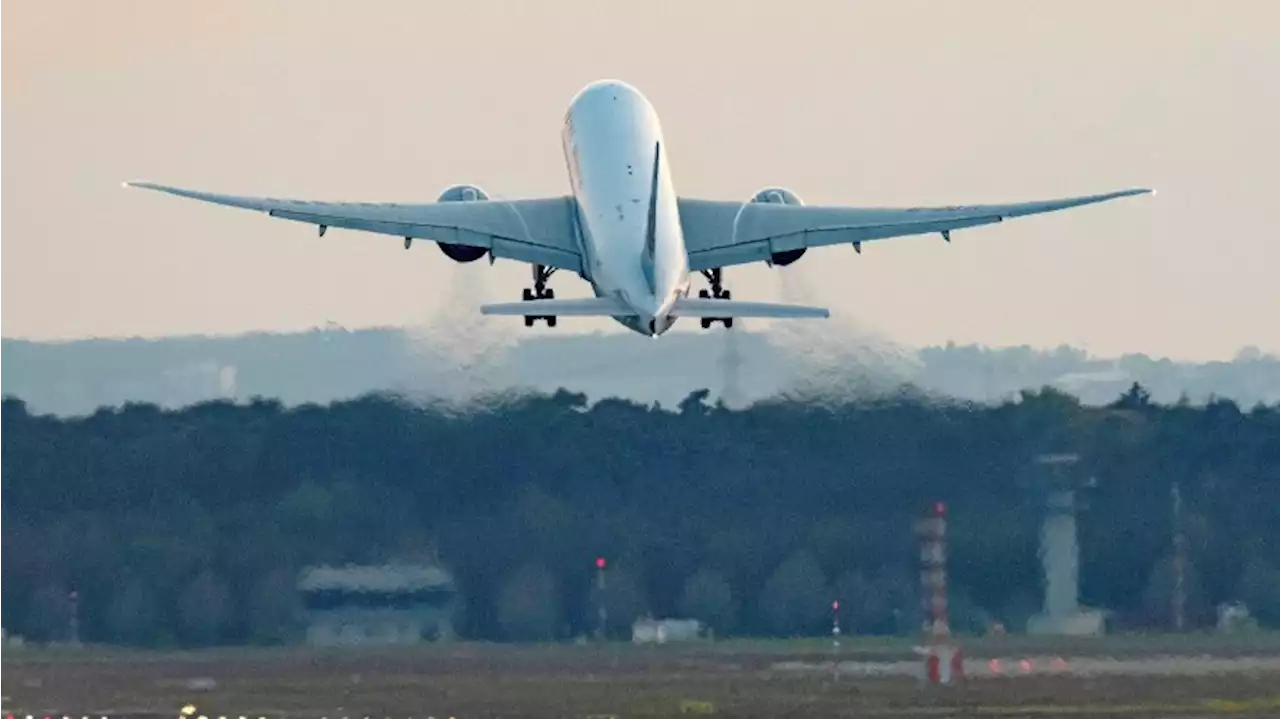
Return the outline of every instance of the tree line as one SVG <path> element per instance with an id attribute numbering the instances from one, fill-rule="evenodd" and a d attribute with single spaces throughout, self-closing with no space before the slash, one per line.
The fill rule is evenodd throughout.
<path id="1" fill-rule="evenodd" d="M 999 404 L 941 403 L 910 394 L 841 404 L 783 398 L 732 412 L 694 392 L 673 411 L 614 399 L 593 404 L 572 393 L 494 397 L 463 410 L 382 395 L 289 409 L 274 401 L 208 402 L 172 411 L 135 403 L 74 419 L 33 414 L 19 398 L 3 401 L 3 621 L 6 632 L 39 641 L 67 639 L 73 608 L 81 640 L 149 646 L 287 642 L 296 639 L 302 617 L 294 582 L 303 566 L 435 555 L 456 577 L 462 594 L 456 628 L 463 637 L 504 640 L 564 639 L 594 631 L 596 602 L 607 603 L 610 635 L 626 636 L 636 616 L 694 616 L 722 635 L 814 635 L 830 631 L 831 601 L 838 599 L 845 633 L 910 633 L 921 627 L 914 521 L 937 501 L 948 506 L 952 624 L 959 631 L 980 631 L 996 620 L 1016 632 L 1040 606 L 1042 583 L 1038 537 L 1048 476 L 1035 459 L 1043 453 L 1078 453 L 1070 481 L 1078 488 L 1081 603 L 1109 610 L 1122 628 L 1169 625 L 1174 485 L 1182 496 L 1181 528 L 1187 539 L 1187 612 L 1192 627 L 1212 624 L 1218 602 L 1243 599 L 1262 623 L 1280 627 L 1280 405 L 1242 409 L 1229 400 L 1159 405 L 1138 384 L 1108 406 L 1093 408 L 1050 388 Z M 595 557 L 608 558 L 608 591 L 595 595 Z"/>

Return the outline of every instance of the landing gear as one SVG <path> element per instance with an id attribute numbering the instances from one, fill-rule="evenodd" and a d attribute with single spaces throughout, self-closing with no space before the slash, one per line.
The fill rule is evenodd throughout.
<path id="1" fill-rule="evenodd" d="M 722 268 L 701 271 L 703 275 L 711 285 L 710 291 L 704 289 L 699 291 L 699 298 L 704 299 L 713 299 L 732 300 L 731 292 L 722 288 Z M 733 328 L 733 317 L 718 318 L 702 317 L 700 322 L 703 329 L 709 329 L 714 323 L 719 322 L 723 323 L 726 329 Z"/>
<path id="2" fill-rule="evenodd" d="M 546 300 L 555 299 L 555 292 L 546 286 L 547 280 L 555 273 L 556 269 L 538 265 L 533 265 L 534 288 L 524 288 L 522 297 L 523 301 Z M 554 328 L 557 323 L 557 317 L 540 315 L 525 315 L 524 320 L 525 327 L 531 327 L 539 320 L 545 320 L 548 327 Z"/>

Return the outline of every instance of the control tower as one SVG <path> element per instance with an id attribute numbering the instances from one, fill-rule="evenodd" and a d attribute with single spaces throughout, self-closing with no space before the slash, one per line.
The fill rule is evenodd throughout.
<path id="1" fill-rule="evenodd" d="M 1027 633 L 1046 635 L 1101 635 L 1105 628 L 1104 612 L 1081 609 L 1078 602 L 1079 551 L 1075 518 L 1076 468 L 1079 458 L 1076 454 L 1047 454 L 1036 457 L 1036 462 L 1042 469 L 1045 514 L 1040 534 L 1040 557 L 1043 569 L 1045 589 L 1042 612 L 1030 618 L 1027 625 Z"/>

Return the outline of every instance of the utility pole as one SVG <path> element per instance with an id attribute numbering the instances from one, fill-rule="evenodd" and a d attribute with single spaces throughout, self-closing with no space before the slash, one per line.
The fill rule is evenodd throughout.
<path id="1" fill-rule="evenodd" d="M 598 617 L 597 634 L 597 639 L 603 641 L 605 637 L 605 633 L 607 624 L 607 610 L 605 593 L 606 589 L 605 571 L 607 567 L 606 559 L 602 556 L 596 558 L 597 580 L 597 613 Z"/>
<path id="2" fill-rule="evenodd" d="M 839 637 L 841 632 L 839 620 L 839 599 L 834 599 L 831 604 L 832 612 L 832 659 L 831 663 L 832 669 L 832 677 L 834 681 L 838 681 L 840 676 L 840 665 L 838 658 L 840 643 Z"/>
<path id="3" fill-rule="evenodd" d="M 1183 531 L 1182 514 L 1182 504 L 1179 484 L 1175 482 L 1172 488 L 1173 522 L 1173 548 L 1174 588 L 1172 596 L 1172 613 L 1175 630 L 1180 632 L 1184 630 L 1185 624 L 1186 592 L 1185 586 L 1186 564 L 1186 539 Z"/>
<path id="4" fill-rule="evenodd" d="M 840 645 L 840 637 L 841 631 L 839 619 L 839 599 L 832 601 L 832 613 L 833 623 L 832 628 L 833 648 L 838 648 Z"/>
<path id="5" fill-rule="evenodd" d="M 77 647 L 80 645 L 79 619 L 79 610 L 78 593 L 75 589 L 71 589 L 68 595 L 69 605 L 69 639 L 72 646 Z"/>

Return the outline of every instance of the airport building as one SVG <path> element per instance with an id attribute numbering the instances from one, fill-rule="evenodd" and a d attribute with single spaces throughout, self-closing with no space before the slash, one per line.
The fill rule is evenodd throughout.
<path id="1" fill-rule="evenodd" d="M 298 585 L 306 615 L 306 643 L 317 646 L 410 644 L 447 639 L 453 637 L 453 622 L 457 605 L 457 589 L 451 574 L 439 566 L 412 564 L 387 564 L 371 566 L 310 567 L 300 573 Z"/>
<path id="2" fill-rule="evenodd" d="M 647 644 L 651 643 L 664 644 L 670 641 L 689 641 L 701 639 L 705 628 L 698 620 L 688 619 L 655 619 L 646 617 L 635 620 L 632 626 L 632 632 L 633 642 L 639 644 Z"/>

